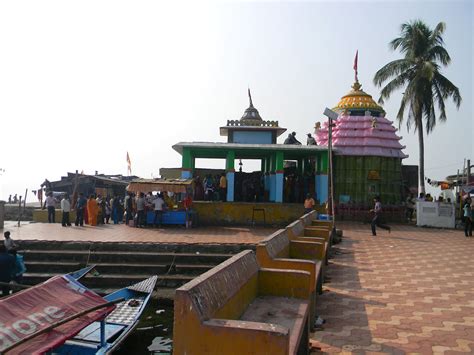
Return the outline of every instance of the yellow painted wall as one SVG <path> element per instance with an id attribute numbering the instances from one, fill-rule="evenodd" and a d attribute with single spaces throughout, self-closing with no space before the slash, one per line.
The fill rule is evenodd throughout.
<path id="1" fill-rule="evenodd" d="M 254 208 L 265 209 L 265 217 L 267 225 L 285 225 L 301 217 L 305 212 L 302 204 L 265 203 L 223 202 L 205 202 L 199 201 L 194 203 L 194 207 L 199 216 L 199 223 L 202 225 L 248 225 L 252 223 L 252 213 Z M 260 211 L 255 211 L 254 220 L 256 224 L 263 224 L 263 213 Z"/>
<path id="2" fill-rule="evenodd" d="M 35 209 L 33 212 L 33 221 L 36 222 L 48 223 L 48 214 L 46 209 L 42 210 L 43 209 Z M 56 209 L 55 212 L 55 222 L 57 223 L 61 223 L 62 217 L 62 212 L 60 209 Z M 75 211 L 71 211 L 69 215 L 70 222 L 73 224 L 76 218 L 76 214 Z"/>

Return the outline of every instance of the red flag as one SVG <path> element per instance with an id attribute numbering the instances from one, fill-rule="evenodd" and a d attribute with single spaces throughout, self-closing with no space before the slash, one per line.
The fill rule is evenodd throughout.
<path id="1" fill-rule="evenodd" d="M 354 61 L 354 65 L 353 68 L 356 72 L 358 68 L 358 51 L 357 49 Z"/>
<path id="2" fill-rule="evenodd" d="M 354 61 L 353 69 L 355 70 L 355 81 L 358 82 L 358 51 L 357 49 Z"/>

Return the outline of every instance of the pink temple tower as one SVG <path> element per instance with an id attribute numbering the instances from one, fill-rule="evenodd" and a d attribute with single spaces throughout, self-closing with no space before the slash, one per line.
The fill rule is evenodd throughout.
<path id="1" fill-rule="evenodd" d="M 393 122 L 385 118 L 385 110 L 373 100 L 372 96 L 363 91 L 357 77 L 357 56 L 354 67 L 356 71 L 356 80 L 350 92 L 342 97 L 333 110 L 339 114 L 332 131 L 333 146 L 335 150 L 334 167 L 335 191 L 335 200 L 340 203 L 370 204 L 373 196 L 380 195 L 385 204 L 399 204 L 402 200 L 403 187 L 402 182 L 401 163 L 403 159 L 409 157 L 402 151 L 405 147 L 400 143 L 401 137 L 397 135 L 397 129 L 393 126 Z M 323 120 L 323 124 L 316 123 L 315 134 L 318 145 L 327 146 L 328 142 L 328 122 Z"/>

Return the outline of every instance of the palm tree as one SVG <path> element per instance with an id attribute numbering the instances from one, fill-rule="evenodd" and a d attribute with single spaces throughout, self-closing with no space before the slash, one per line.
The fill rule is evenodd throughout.
<path id="1" fill-rule="evenodd" d="M 383 104 L 385 99 L 388 99 L 393 92 L 400 88 L 405 88 L 397 116 L 400 127 L 405 120 L 408 132 L 412 126 L 418 134 L 419 146 L 419 178 L 420 192 L 425 192 L 424 173 L 424 147 L 423 124 L 427 135 L 432 132 L 438 119 L 442 122 L 446 121 L 445 100 L 451 97 L 458 109 L 462 100 L 458 88 L 440 72 L 440 68 L 448 65 L 451 59 L 447 51 L 444 47 L 443 35 L 446 25 L 441 21 L 433 30 L 420 20 L 416 20 L 401 25 L 401 36 L 391 41 L 389 45 L 392 50 L 399 50 L 405 58 L 395 60 L 387 64 L 377 71 L 373 80 L 375 85 L 380 87 L 384 82 L 389 81 L 382 89 L 379 103 Z M 438 117 L 435 111 L 435 104 L 437 104 L 439 112 Z M 409 112 L 407 118 L 404 117 L 405 111 Z"/>

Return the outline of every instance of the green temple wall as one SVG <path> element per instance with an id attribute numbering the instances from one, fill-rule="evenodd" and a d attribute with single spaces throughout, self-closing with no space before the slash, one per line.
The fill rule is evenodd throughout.
<path id="1" fill-rule="evenodd" d="M 401 159 L 395 158 L 354 156 L 335 156 L 334 161 L 334 170 L 335 200 L 339 203 L 347 203 L 348 198 L 351 203 L 371 205 L 372 201 L 375 196 L 380 196 L 383 204 L 400 204 L 402 201 L 402 184 Z"/>

